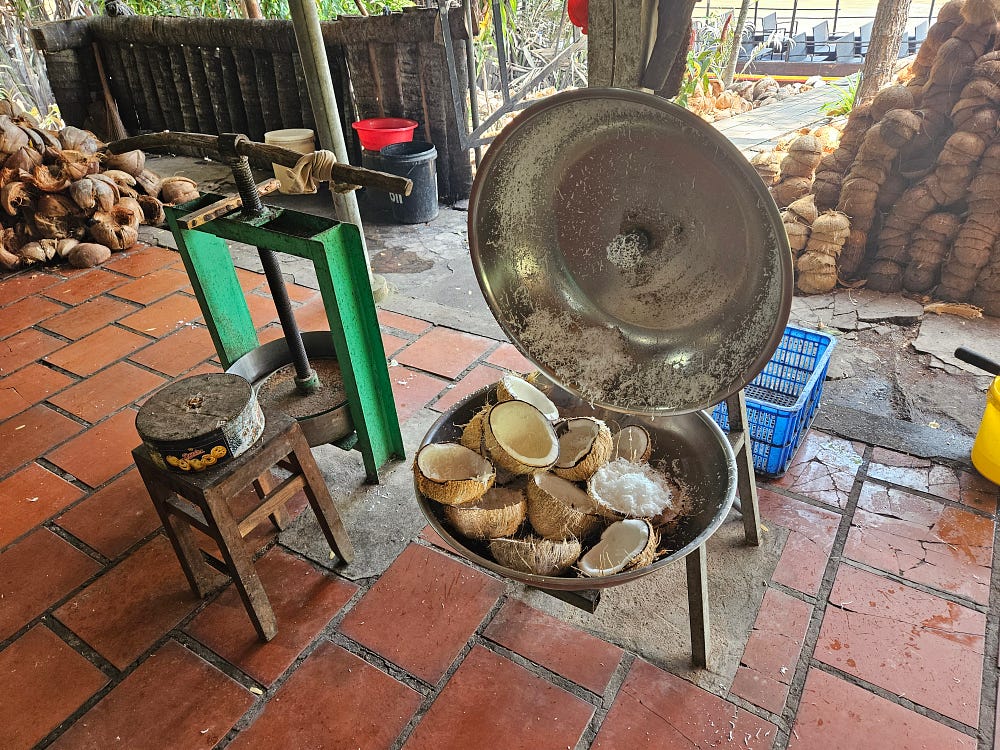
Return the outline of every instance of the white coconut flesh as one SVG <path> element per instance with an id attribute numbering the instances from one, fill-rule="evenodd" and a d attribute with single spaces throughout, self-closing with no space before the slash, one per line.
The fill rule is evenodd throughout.
<path id="1" fill-rule="evenodd" d="M 600 541 L 580 558 L 577 565 L 582 574 L 589 577 L 602 577 L 621 572 L 643 554 L 650 542 L 652 528 L 647 521 L 639 519 L 628 519 L 611 524 L 602 534 Z"/>
<path id="2" fill-rule="evenodd" d="M 533 480 L 538 487 L 548 495 L 558 500 L 566 506 L 578 512 L 588 514 L 596 514 L 598 509 L 594 499 L 584 490 L 572 482 L 550 473 L 541 473 L 533 475 Z"/>
<path id="3" fill-rule="evenodd" d="M 508 374 L 501 379 L 501 393 L 505 390 L 512 399 L 529 403 L 539 410 L 548 421 L 554 421 L 559 418 L 558 409 L 548 397 L 532 384 L 514 374 Z"/>
<path id="4" fill-rule="evenodd" d="M 579 464 L 591 451 L 604 423 L 598 420 L 587 418 L 568 419 L 559 437 L 559 456 L 555 466 L 562 468 L 568 468 Z"/>
<path id="5" fill-rule="evenodd" d="M 666 478 L 647 464 L 639 464 L 620 458 L 601 466 L 591 478 L 588 484 L 588 491 L 600 508 L 610 510 L 622 516 L 639 517 L 649 517 L 660 516 L 665 511 L 673 508 L 673 492 Z"/>
<path id="6" fill-rule="evenodd" d="M 553 465 L 558 455 L 559 445 L 551 424 L 537 408 L 524 401 L 512 400 L 496 404 L 491 410 L 487 418 L 489 430 L 498 445 L 512 458 L 519 463 L 529 467 L 544 468 Z"/>
<path id="7" fill-rule="evenodd" d="M 635 424 L 624 428 L 613 436 L 612 460 L 622 458 L 637 463 L 645 460 L 649 453 L 651 447 L 649 435 L 645 429 Z"/>
<path id="8" fill-rule="evenodd" d="M 493 466 L 488 460 L 466 447 L 453 443 L 443 443 L 441 444 L 429 444 L 420 450 L 417 457 L 417 466 L 420 473 L 426 478 L 436 482 L 471 480 L 488 481 L 494 473 Z"/>

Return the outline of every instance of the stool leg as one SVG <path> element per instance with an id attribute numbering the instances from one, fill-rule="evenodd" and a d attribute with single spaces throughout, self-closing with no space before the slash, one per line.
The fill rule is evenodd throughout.
<path id="1" fill-rule="evenodd" d="M 156 511 L 162 523 L 184 573 L 192 590 L 199 598 L 203 598 L 215 588 L 213 584 L 214 572 L 202 557 L 192 530 L 188 523 L 173 516 L 165 502 L 173 493 L 152 474 L 141 462 L 137 461 L 137 468 L 151 497 Z"/>
<path id="2" fill-rule="evenodd" d="M 206 518 L 229 570 L 233 573 L 232 579 L 260 638 L 265 641 L 271 640 L 277 633 L 276 619 L 266 593 L 255 570 L 252 559 L 238 531 L 238 526 L 229 509 L 225 498 L 217 496 L 214 490 L 205 492 Z"/>
<path id="3" fill-rule="evenodd" d="M 304 490 L 321 528 L 332 549 L 345 564 L 349 564 L 354 558 L 353 547 L 321 473 L 308 445 L 300 431 L 296 431 L 292 438 L 293 451 L 290 455 L 298 470 L 306 479 Z"/>
<path id="4" fill-rule="evenodd" d="M 704 543 L 685 557 L 686 565 L 690 629 L 692 646 L 692 665 L 703 668 L 707 667 L 710 648 L 710 627 L 707 582 L 707 560 L 705 544 Z"/>

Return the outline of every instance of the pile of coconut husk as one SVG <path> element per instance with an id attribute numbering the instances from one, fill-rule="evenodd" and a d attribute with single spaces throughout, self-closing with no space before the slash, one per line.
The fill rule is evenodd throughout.
<path id="1" fill-rule="evenodd" d="M 812 89 L 815 82 L 822 79 L 811 79 L 805 83 L 794 83 L 782 87 L 773 77 L 767 76 L 757 80 L 737 81 L 725 88 L 720 80 L 713 78 L 708 81 L 705 90 L 700 89 L 689 95 L 685 107 L 709 122 L 721 121 L 742 113 L 783 100 L 798 93 L 803 93 Z"/>
<path id="2" fill-rule="evenodd" d="M 162 178 L 145 167 L 145 156 L 140 150 L 112 156 L 92 133 L 69 125 L 57 131 L 45 129 L 27 112 L 15 112 L 9 101 L 0 103 L 0 270 L 13 271 L 37 264 L 67 262 L 77 267 L 92 267 L 109 260 L 113 252 L 125 250 L 137 243 L 139 225 L 157 225 L 165 221 L 163 207 L 195 199 L 199 195 L 196 182 L 184 177 Z"/>
<path id="3" fill-rule="evenodd" d="M 562 417 L 547 396 L 527 381 L 509 373 L 495 387 L 497 402 L 485 405 L 463 429 L 460 443 L 431 443 L 420 449 L 412 466 L 419 493 L 441 505 L 443 521 L 459 540 L 465 538 L 478 550 L 484 548 L 500 565 L 522 573 L 550 576 L 575 575 L 601 578 L 648 565 L 656 559 L 661 531 L 673 529 L 688 508 L 678 485 L 660 469 L 649 464 L 653 441 L 646 429 L 633 424 L 613 434 L 606 422 L 590 417 Z"/>
<path id="4" fill-rule="evenodd" d="M 951 0 L 942 7 L 915 59 L 896 84 L 880 91 L 870 103 L 856 108 L 848 118 L 838 149 L 822 157 L 806 194 L 776 185 L 771 192 L 783 207 L 810 194 L 820 214 L 833 209 L 850 219 L 850 230 L 836 261 L 839 281 L 854 286 L 862 282 L 875 291 L 916 293 L 956 302 L 973 302 L 988 314 L 1000 316 L 1000 48 L 1000 3 L 996 0 Z"/>

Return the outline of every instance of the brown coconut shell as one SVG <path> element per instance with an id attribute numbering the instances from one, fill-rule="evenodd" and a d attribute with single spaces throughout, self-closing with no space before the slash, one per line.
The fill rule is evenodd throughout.
<path id="1" fill-rule="evenodd" d="M 821 159 L 818 154 L 804 153 L 790 153 L 783 158 L 780 164 L 780 174 L 782 179 L 790 177 L 800 177 L 811 178 Z"/>
<path id="2" fill-rule="evenodd" d="M 444 509 L 444 517 L 453 529 L 463 536 L 476 540 L 482 540 L 513 536 L 526 518 L 528 504 L 524 493 L 521 489 L 494 487 L 478 499 L 465 505 L 447 505 Z"/>
<path id="3" fill-rule="evenodd" d="M 890 110 L 912 110 L 915 105 L 913 94 L 905 85 L 893 85 L 880 90 L 871 101 L 871 117 L 879 123 Z"/>
<path id="4" fill-rule="evenodd" d="M 812 232 L 823 234 L 834 237 L 843 237 L 845 240 L 850 231 L 850 220 L 846 214 L 840 212 L 830 211 L 817 216 L 812 225 Z"/>
<path id="5" fill-rule="evenodd" d="M 836 288 L 838 279 L 836 271 L 832 270 L 824 273 L 804 273 L 800 274 L 796 282 L 797 289 L 803 294 L 809 295 L 814 294 L 824 294 L 829 292 Z"/>
<path id="6" fill-rule="evenodd" d="M 412 464 L 416 485 L 419 492 L 429 498 L 445 505 L 459 505 L 473 502 L 484 495 L 493 484 L 495 479 L 495 470 L 490 462 L 469 449 L 454 443 L 424 445 L 418 452 Z M 437 463 L 435 453 L 442 454 L 448 451 L 460 462 L 466 462 L 467 466 L 462 469 L 471 468 L 475 472 L 465 471 L 453 476 L 433 469 L 432 463 Z M 461 456 L 461 450 L 469 451 L 469 456 Z"/>
<path id="7" fill-rule="evenodd" d="M 604 421 L 588 417 L 566 419 L 559 424 L 557 431 L 560 444 L 560 455 L 552 469 L 553 473 L 562 478 L 571 481 L 586 481 L 603 465 L 609 461 L 612 451 L 613 442 L 610 430 Z M 566 456 L 565 449 L 572 433 L 578 434 L 581 429 L 585 431 L 595 430 L 586 452 L 578 456 Z"/>
<path id="8" fill-rule="evenodd" d="M 473 416 L 469 423 L 464 427 L 460 440 L 460 444 L 481 455 L 485 455 L 485 447 L 483 443 L 484 433 L 484 419 L 489 410 L 489 406 L 487 405 L 478 410 Z"/>
<path id="9" fill-rule="evenodd" d="M 95 243 L 76 243 L 69 251 L 67 255 L 67 259 L 72 266 L 79 268 L 87 268 L 99 265 L 110 259 L 111 255 L 111 250 L 107 247 L 103 245 Z"/>
<path id="10" fill-rule="evenodd" d="M 551 461 L 547 460 L 548 453 L 543 457 L 540 452 L 544 447 L 543 443 L 546 437 L 554 447 L 558 446 L 556 434 L 550 422 L 537 408 L 526 402 L 512 400 L 493 405 L 483 419 L 484 443 L 489 456 L 497 466 L 514 475 L 525 475 L 547 470 L 554 464 L 558 456 L 558 450 L 551 451 Z M 523 463 L 510 453 L 502 444 L 508 440 L 506 433 L 496 434 L 502 423 L 502 414 L 515 409 L 520 409 L 524 418 L 518 421 L 519 430 L 527 421 L 531 422 L 531 428 L 537 431 L 539 444 L 528 446 L 533 449 L 537 449 L 537 462 L 533 464 Z"/>
<path id="11" fill-rule="evenodd" d="M 593 502 L 589 495 L 575 484 L 552 474 L 540 472 L 527 481 L 526 489 L 528 518 L 535 532 L 544 538 L 552 540 L 561 540 L 569 538 L 586 539 L 604 527 L 605 519 L 597 513 Z"/>
<path id="12" fill-rule="evenodd" d="M 771 193 L 779 208 L 787 207 L 790 203 L 808 194 L 811 188 L 811 180 L 805 177 L 789 177 L 771 187 Z"/>
<path id="13" fill-rule="evenodd" d="M 512 538 L 499 538 L 489 541 L 489 549 L 495 560 L 503 566 L 520 572 L 544 576 L 559 576 L 566 572 L 579 558 L 582 548 L 578 540 L 572 539 L 557 541 L 543 539 L 532 534 L 522 539 Z"/>
<path id="14" fill-rule="evenodd" d="M 919 115 L 909 109 L 892 109 L 886 113 L 880 122 L 880 132 L 882 140 L 889 146 L 898 149 L 904 146 L 915 138 L 920 130 L 922 121 Z"/>

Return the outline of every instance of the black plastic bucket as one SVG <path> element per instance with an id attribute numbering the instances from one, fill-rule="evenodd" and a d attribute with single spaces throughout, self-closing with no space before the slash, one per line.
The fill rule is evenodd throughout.
<path id="1" fill-rule="evenodd" d="M 395 220 L 401 223 L 421 223 L 433 220 L 439 213 L 436 167 L 437 150 L 431 143 L 416 141 L 392 144 L 381 149 L 382 171 L 409 178 L 414 182 L 411 194 L 405 197 L 395 194 L 388 194 Z"/>
<path id="2" fill-rule="evenodd" d="M 371 187 L 364 187 L 358 194 L 359 207 L 364 218 L 379 219 L 390 213 L 392 205 L 389 200 L 389 195 L 386 191 Z M 379 151 L 362 150 L 361 163 L 362 167 L 378 171 L 384 171 L 383 162 Z"/>

